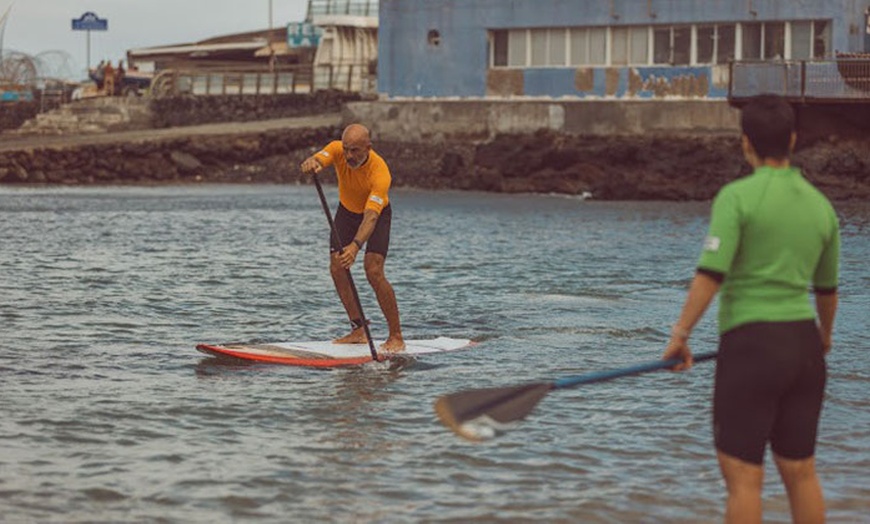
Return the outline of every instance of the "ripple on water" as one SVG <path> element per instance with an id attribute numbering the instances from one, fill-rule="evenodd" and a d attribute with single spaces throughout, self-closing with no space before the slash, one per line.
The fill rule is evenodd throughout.
<path id="1" fill-rule="evenodd" d="M 333 338 L 348 327 L 327 272 L 326 225 L 314 188 L 291 186 L 194 186 L 151 188 L 4 188 L 0 193 L 0 323 L 4 334 L 0 379 L 4 410 L 0 423 L 0 514 L 11 522 L 220 522 L 224 521 L 303 522 L 720 522 L 724 490 L 712 450 L 709 413 L 713 365 L 700 364 L 687 374 L 654 373 L 549 393 L 526 419 L 499 438 L 481 445 L 463 442 L 438 423 L 431 406 L 437 396 L 463 389 L 517 384 L 622 367 L 658 358 L 693 271 L 710 204 L 593 202 L 541 196 L 397 190 L 388 273 L 397 294 L 406 337 L 467 336 L 479 342 L 472 350 L 387 366 L 368 365 L 356 369 L 310 370 L 220 360 L 195 352 L 195 343 Z M 842 294 L 826 404 L 821 424 L 818 460 L 832 522 L 857 522 L 867 513 L 868 426 L 866 334 L 868 244 L 863 240 L 870 209 L 860 204 L 843 212 Z M 788 521 L 787 499 L 769 462 L 765 483 L 765 516 L 772 522 Z M 360 267 L 353 268 L 361 299 L 376 338 L 386 333 L 385 323 Z M 716 335 L 712 311 L 696 330 L 695 351 L 714 350 Z M 336 202 L 335 187 L 326 187 L 330 202 Z"/>

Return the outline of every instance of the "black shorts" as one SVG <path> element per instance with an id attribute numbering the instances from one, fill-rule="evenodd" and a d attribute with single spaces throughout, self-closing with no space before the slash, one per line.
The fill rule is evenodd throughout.
<path id="1" fill-rule="evenodd" d="M 387 205 L 380 214 L 372 234 L 366 244 L 366 253 L 377 253 L 382 255 L 386 258 L 389 249 L 392 211 L 391 205 Z M 351 243 L 357 233 L 363 218 L 363 214 L 353 213 L 340 204 L 335 214 L 334 223 L 340 237 L 343 247 Z M 330 251 L 338 251 L 335 247 L 337 243 L 334 234 L 330 233 Z"/>
<path id="2" fill-rule="evenodd" d="M 743 325 L 725 333 L 721 337 L 717 362 L 713 408 L 713 426 L 715 443 L 718 450 L 726 454 L 754 464 L 762 465 L 766 443 L 770 441 L 773 452 L 782 457 L 797 460 L 814 456 L 817 432 L 827 374 L 821 339 L 814 320 L 788 322 L 762 322 Z"/>

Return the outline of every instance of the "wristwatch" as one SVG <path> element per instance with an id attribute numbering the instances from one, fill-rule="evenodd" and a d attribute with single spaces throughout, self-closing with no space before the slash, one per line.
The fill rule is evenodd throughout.
<path id="1" fill-rule="evenodd" d="M 355 238 L 353 240 L 354 245 L 355 243 L 359 249 L 362 249 L 363 245 L 363 243 L 359 241 Z"/>

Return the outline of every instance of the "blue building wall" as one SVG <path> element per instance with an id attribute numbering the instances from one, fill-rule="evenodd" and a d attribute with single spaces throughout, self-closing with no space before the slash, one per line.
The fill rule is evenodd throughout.
<path id="1" fill-rule="evenodd" d="M 870 51 L 865 29 L 870 0 L 627 0 L 380 0 L 378 91 L 394 97 L 486 96 L 489 67 L 490 54 L 488 30 L 566 27 L 619 27 L 645 25 L 766 22 L 808 20 L 831 20 L 830 49 L 841 51 Z M 691 80 L 694 96 L 719 98 L 727 95 L 727 85 L 722 80 L 722 65 L 670 66 L 582 66 L 592 77 L 592 86 L 576 84 L 577 67 L 502 68 L 506 75 L 521 84 L 522 96 L 606 96 L 642 98 L 682 93 L 660 87 Z M 433 45 L 427 36 L 434 30 L 438 32 L 438 45 Z"/>

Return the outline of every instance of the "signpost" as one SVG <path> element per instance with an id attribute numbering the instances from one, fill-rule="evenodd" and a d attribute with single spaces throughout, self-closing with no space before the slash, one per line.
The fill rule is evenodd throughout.
<path id="1" fill-rule="evenodd" d="M 99 18 L 94 12 L 85 12 L 79 19 L 72 19 L 72 30 L 87 31 L 87 46 L 86 50 L 87 56 L 87 70 L 90 71 L 90 31 L 108 31 L 108 20 Z"/>

